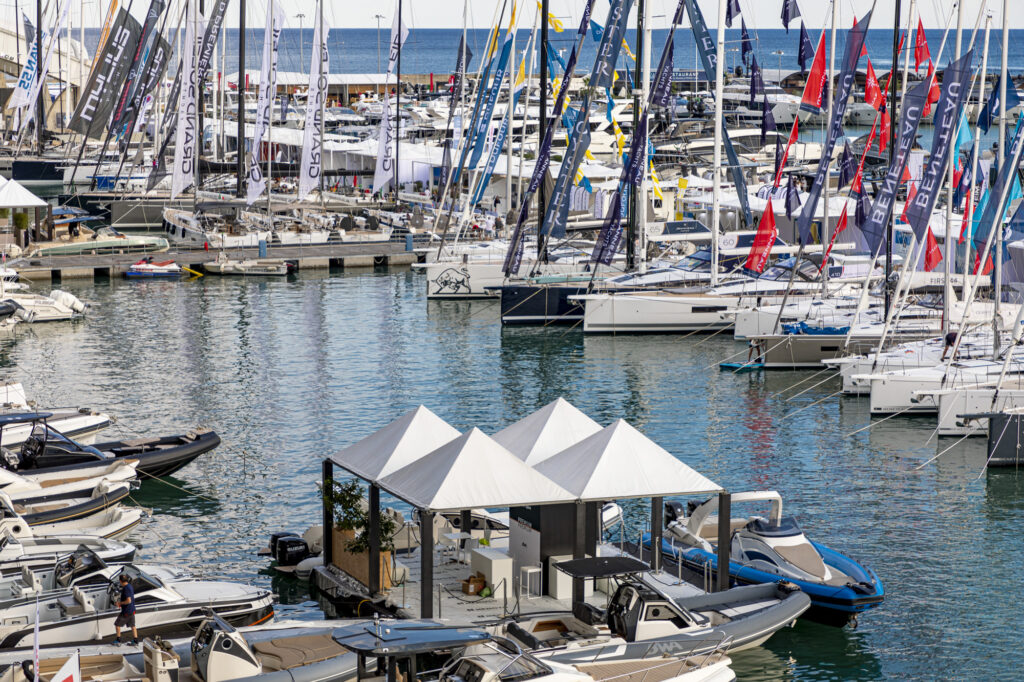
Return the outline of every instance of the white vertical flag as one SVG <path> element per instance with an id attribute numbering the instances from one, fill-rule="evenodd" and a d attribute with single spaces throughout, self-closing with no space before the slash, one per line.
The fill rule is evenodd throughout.
<path id="1" fill-rule="evenodd" d="M 298 194 L 298 199 L 302 200 L 319 184 L 322 171 L 322 154 L 323 120 L 321 114 L 322 105 L 327 94 L 327 80 L 329 72 L 329 55 L 327 47 L 328 28 L 321 37 L 322 11 L 322 0 L 319 2 L 312 50 L 309 83 L 307 95 L 302 154 Z"/>
<path id="2" fill-rule="evenodd" d="M 383 191 L 394 176 L 394 147 L 398 142 L 393 133 L 391 120 L 389 99 L 387 93 L 387 77 L 395 71 L 401 46 L 406 42 L 410 31 L 399 19 L 399 11 L 396 5 L 389 46 L 389 55 L 388 68 L 385 81 L 385 95 L 384 104 L 378 139 L 378 156 L 373 185 L 373 192 Z"/>
<path id="3" fill-rule="evenodd" d="M 26 60 L 17 82 L 8 100 L 6 108 L 18 108 L 23 107 L 31 101 L 31 93 L 34 87 L 37 70 L 37 46 L 34 38 L 29 51 L 26 56 Z M 44 31 L 42 37 L 44 45 L 48 40 L 49 33 Z"/>
<path id="4" fill-rule="evenodd" d="M 182 86 L 180 90 L 177 116 L 176 141 L 170 199 L 175 198 L 194 183 L 197 158 L 197 141 L 198 133 L 196 124 L 198 89 L 198 65 L 195 56 L 195 46 L 198 34 L 196 0 L 189 0 L 187 10 L 186 29 L 182 59 Z"/>
<path id="5" fill-rule="evenodd" d="M 45 80 L 53 53 L 57 43 L 56 37 L 63 31 L 71 4 L 71 0 L 66 0 L 58 19 L 55 32 L 48 35 L 44 33 L 44 43 L 46 45 L 41 73 L 33 73 L 30 92 L 28 93 L 27 110 L 21 122 L 23 127 L 34 118 L 34 111 L 42 85 Z M 18 89 L 11 95 L 18 93 Z M 19 78 L 19 87 L 21 82 Z"/>
<path id="6" fill-rule="evenodd" d="M 254 135 L 252 140 L 247 187 L 247 204 L 251 205 L 266 188 L 267 182 L 261 167 L 260 144 L 265 133 L 270 124 L 271 108 L 275 99 L 278 50 L 279 39 L 284 21 L 284 11 L 272 0 L 269 4 L 265 30 L 259 92 L 257 106 Z"/>
<path id="7" fill-rule="evenodd" d="M 63 665 L 56 675 L 51 678 L 51 682 L 82 682 L 80 662 L 80 655 L 77 650 Z"/>

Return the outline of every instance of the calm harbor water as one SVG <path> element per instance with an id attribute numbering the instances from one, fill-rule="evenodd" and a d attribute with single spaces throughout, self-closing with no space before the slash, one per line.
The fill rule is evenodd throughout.
<path id="1" fill-rule="evenodd" d="M 135 496 L 139 504 L 153 509 L 153 516 L 134 538 L 143 545 L 139 559 L 185 564 L 200 574 L 272 585 L 289 605 L 279 608 L 280 616 L 320 618 L 318 606 L 301 586 L 260 573 L 267 563 L 254 553 L 276 529 L 302 530 L 319 519 L 316 485 L 322 459 L 422 402 L 461 430 L 477 424 L 490 433 L 562 395 L 603 424 L 622 416 L 696 469 L 730 490 L 777 489 L 812 538 L 837 547 L 876 569 L 887 587 L 887 601 L 853 632 L 804 623 L 775 636 L 766 647 L 734 656 L 740 679 L 861 680 L 940 678 L 989 679 L 1014 677 L 1021 658 L 1017 634 L 1024 622 L 1017 600 L 1024 587 L 1024 476 L 1009 472 L 983 474 L 984 442 L 963 443 L 920 471 L 915 468 L 937 452 L 930 421 L 897 417 L 850 436 L 869 421 L 866 401 L 835 397 L 839 381 L 807 380 L 811 372 L 772 372 L 763 376 L 720 373 L 714 364 L 743 347 L 724 336 L 585 337 L 577 329 L 500 329 L 496 304 L 488 302 L 426 302 L 423 276 L 407 271 L 306 275 L 290 281 L 262 282 L 208 277 L 189 282 L 71 282 L 63 287 L 92 304 L 88 319 L 71 325 L 25 327 L 13 340 L 0 341 L 2 378 L 22 381 L 40 405 L 86 405 L 106 409 L 120 418 L 109 437 L 180 432 L 199 425 L 213 427 L 224 438 L 222 447 L 181 471 L 168 485 L 150 482 Z M 631 524 L 642 524 L 648 504 L 638 502 L 627 507 Z"/>

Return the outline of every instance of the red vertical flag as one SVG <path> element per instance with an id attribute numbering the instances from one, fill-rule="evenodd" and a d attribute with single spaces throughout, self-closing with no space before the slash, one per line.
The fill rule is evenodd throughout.
<path id="1" fill-rule="evenodd" d="M 769 198 L 765 209 L 761 217 L 756 235 L 749 254 L 745 264 L 745 268 L 759 273 L 763 271 L 767 263 L 771 249 L 775 242 L 777 235 L 777 229 L 771 199 Z"/>
<path id="2" fill-rule="evenodd" d="M 901 219 L 903 222 L 907 222 L 906 213 L 907 209 L 914 198 L 917 195 L 918 191 L 916 184 L 911 182 L 908 189 L 906 201 L 904 205 L 903 211 L 901 214 Z"/>
<path id="3" fill-rule="evenodd" d="M 915 72 L 919 72 L 920 65 L 926 61 L 930 61 L 931 59 L 926 37 L 924 32 L 923 23 L 919 16 L 919 23 L 916 35 L 914 51 L 915 65 Z"/>
<path id="4" fill-rule="evenodd" d="M 881 131 L 879 137 L 879 153 L 884 153 L 888 145 L 891 134 L 891 120 L 887 110 L 883 109 L 881 113 Z"/>
<path id="5" fill-rule="evenodd" d="M 929 59 L 929 68 L 927 78 L 931 80 L 928 98 L 927 98 L 923 112 L 923 116 L 929 115 L 933 104 L 937 103 L 940 97 L 940 88 L 937 79 L 933 78 L 934 74 L 934 67 L 931 61 Z"/>
<path id="6" fill-rule="evenodd" d="M 942 261 L 942 254 L 938 243 L 930 227 L 927 229 L 925 263 L 925 269 L 929 272 L 933 271 L 938 264 Z"/>
<path id="7" fill-rule="evenodd" d="M 778 168 L 774 183 L 775 188 L 779 187 L 781 180 L 782 169 L 785 167 L 791 147 L 797 141 L 798 135 L 798 124 L 799 120 L 796 116 L 787 142 L 785 150 Z"/>
<path id="8" fill-rule="evenodd" d="M 823 30 L 821 35 L 803 92 L 800 109 L 815 114 L 820 113 L 821 109 L 823 88 L 827 77 L 826 60 L 825 34 Z"/>
<path id="9" fill-rule="evenodd" d="M 973 190 L 967 192 L 965 208 L 963 215 L 961 232 L 958 243 L 962 245 L 969 234 L 973 211 L 972 202 L 973 194 Z"/>
<path id="10" fill-rule="evenodd" d="M 867 73 L 865 87 L 865 102 L 877 110 L 879 110 L 885 100 L 879 84 L 871 61 L 868 58 L 867 65 Z"/>

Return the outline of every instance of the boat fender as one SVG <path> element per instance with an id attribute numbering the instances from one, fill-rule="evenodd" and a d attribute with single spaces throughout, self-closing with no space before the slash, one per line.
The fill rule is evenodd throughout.
<path id="1" fill-rule="evenodd" d="M 873 584 L 863 581 L 855 583 L 853 582 L 846 583 L 848 587 L 859 593 L 868 595 L 876 593 L 876 588 Z"/>
<path id="2" fill-rule="evenodd" d="M 35 680 L 35 670 L 34 661 L 31 659 L 25 659 L 21 664 L 22 671 L 25 676 L 27 680 Z"/>

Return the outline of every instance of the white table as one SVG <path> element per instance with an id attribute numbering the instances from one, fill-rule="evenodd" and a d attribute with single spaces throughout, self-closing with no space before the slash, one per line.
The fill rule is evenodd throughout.
<path id="1" fill-rule="evenodd" d="M 472 539 L 472 534 L 465 532 L 454 532 L 444 534 L 443 537 L 451 542 L 451 546 L 456 554 L 456 559 L 459 561 L 465 561 L 466 559 L 468 547 L 464 550 L 462 542 L 467 541 Z"/>

